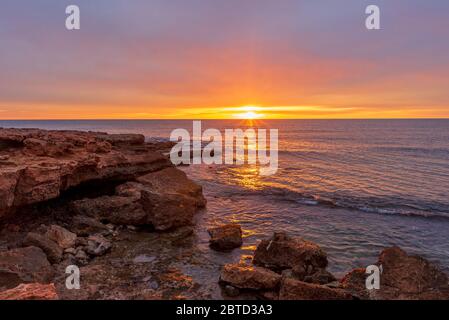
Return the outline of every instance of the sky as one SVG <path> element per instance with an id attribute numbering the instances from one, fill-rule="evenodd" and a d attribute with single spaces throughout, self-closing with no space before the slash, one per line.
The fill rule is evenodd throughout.
<path id="1" fill-rule="evenodd" d="M 0 4 L 0 119 L 196 119 L 240 117 L 245 114 L 258 117 L 274 118 L 449 118 L 449 0 L 393 0 L 224 0 L 220 1 L 200 0 L 2 0 Z M 81 11 L 81 30 L 69 31 L 65 29 L 66 5 L 78 4 Z M 371 4 L 379 5 L 381 12 L 381 30 L 366 30 L 365 25 L 365 8 Z"/>

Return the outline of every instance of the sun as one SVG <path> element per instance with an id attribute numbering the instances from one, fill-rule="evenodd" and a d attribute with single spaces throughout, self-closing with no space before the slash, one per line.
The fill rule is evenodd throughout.
<path id="1" fill-rule="evenodd" d="M 256 106 L 243 106 L 237 109 L 241 112 L 235 114 L 235 117 L 241 119 L 252 120 L 262 118 L 265 116 L 257 111 L 263 110 L 261 109 L 263 108 Z"/>

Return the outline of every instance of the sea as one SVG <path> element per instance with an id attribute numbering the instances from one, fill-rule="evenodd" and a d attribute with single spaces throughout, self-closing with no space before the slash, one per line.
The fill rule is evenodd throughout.
<path id="1" fill-rule="evenodd" d="M 216 265 L 250 259 L 259 241 L 270 236 L 277 230 L 318 243 L 329 255 L 329 270 L 340 276 L 354 268 L 365 267 L 376 262 L 379 254 L 386 247 L 399 246 L 409 253 L 420 255 L 439 265 L 444 271 L 449 271 L 449 120 L 259 120 L 202 120 L 202 129 L 215 128 L 224 133 L 224 129 L 278 129 L 279 135 L 278 152 L 279 168 L 275 175 L 262 176 L 254 165 L 193 165 L 181 167 L 190 177 L 202 185 L 208 202 L 207 208 L 196 216 L 196 230 L 199 238 L 198 245 Z M 143 133 L 148 140 L 168 140 L 173 129 L 185 129 L 192 132 L 193 120 L 79 120 L 53 121 L 0 121 L 0 127 L 32 128 L 95 131 L 114 133 Z M 208 246 L 207 228 L 230 222 L 241 224 L 244 232 L 244 243 L 241 248 L 225 254 L 213 252 Z"/>

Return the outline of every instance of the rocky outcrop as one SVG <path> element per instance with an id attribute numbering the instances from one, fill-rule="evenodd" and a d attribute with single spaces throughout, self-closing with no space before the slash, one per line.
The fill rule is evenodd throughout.
<path id="1" fill-rule="evenodd" d="M 260 267 L 248 266 L 244 265 L 232 264 L 228 264 L 223 267 L 220 278 L 220 281 L 224 283 L 240 289 L 264 290 L 271 289 L 275 289 L 278 285 L 280 283 L 281 277 L 280 275 L 270 270 Z"/>
<path id="2" fill-rule="evenodd" d="M 36 282 L 41 283 L 48 283 L 53 275 L 53 270 L 44 252 L 39 248 L 31 246 L 29 247 L 7 250 L 9 251 L 0 252 L 0 289 L 8 289 L 13 288 L 22 283 L 32 283 Z"/>
<path id="3" fill-rule="evenodd" d="M 365 269 L 358 269 L 354 270 L 345 276 L 341 282 L 341 287 L 344 288 L 360 298 L 365 299 L 384 299 L 417 300 L 432 299 L 445 300 L 449 299 L 449 281 L 447 275 L 422 257 L 409 255 L 404 251 L 397 247 L 393 247 L 384 250 L 380 255 L 377 264 L 382 271 L 380 278 L 380 289 L 366 290 L 366 279 L 368 275 L 365 273 Z"/>
<path id="4" fill-rule="evenodd" d="M 224 251 L 233 249 L 242 246 L 242 230 L 240 225 L 236 224 L 228 224 L 226 225 L 220 226 L 208 229 L 208 232 L 211 238 L 209 242 L 212 249 L 219 251 Z"/>
<path id="5" fill-rule="evenodd" d="M 58 300 L 58 296 L 54 284 L 48 284 L 32 283 L 30 284 L 21 284 L 15 288 L 0 292 L 0 300 Z"/>
<path id="6" fill-rule="evenodd" d="M 105 181 L 112 180 L 119 181 L 133 179 L 150 172 L 160 170 L 171 166 L 169 158 L 154 150 L 154 146 L 145 144 L 143 135 L 109 135 L 102 133 L 67 131 L 50 131 L 35 129 L 0 129 L 0 158 L 0 188 L 0 219 L 8 214 L 14 213 L 15 209 L 21 207 L 56 198 L 63 192 L 82 183 L 101 180 Z"/>
<path id="7" fill-rule="evenodd" d="M 289 278 L 284 278 L 282 281 L 279 296 L 279 300 L 352 300 L 353 298 L 351 294 L 344 290 L 331 288 L 321 285 L 306 283 L 295 279 Z"/>
<path id="8" fill-rule="evenodd" d="M 176 168 L 172 167 L 138 177 L 135 182 L 130 182 L 120 185 L 116 189 L 115 195 L 74 201 L 71 206 L 77 214 L 90 216 L 116 224 L 133 225 L 152 225 L 157 230 L 163 231 L 173 228 L 192 224 L 193 217 L 198 208 L 204 207 L 206 202 L 203 196 L 201 186 L 188 179 L 185 173 Z"/>

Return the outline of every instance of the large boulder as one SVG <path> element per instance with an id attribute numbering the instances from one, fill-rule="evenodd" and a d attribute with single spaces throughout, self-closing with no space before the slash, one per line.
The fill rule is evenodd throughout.
<path id="1" fill-rule="evenodd" d="M 328 263 L 327 256 L 326 254 L 318 245 L 298 237 L 291 237 L 282 232 L 274 233 L 273 238 L 266 240 L 262 240 L 255 252 L 253 262 L 257 265 L 263 266 L 275 270 L 280 270 L 296 268 L 302 269 L 306 273 L 303 275 L 310 275 L 318 270 L 326 268 Z"/>
<path id="2" fill-rule="evenodd" d="M 412 300 L 434 299 L 445 300 L 449 299 L 449 281 L 447 275 L 422 257 L 409 255 L 404 251 L 396 246 L 382 251 L 376 264 L 383 271 L 380 275 L 380 289 L 366 290 L 366 279 L 368 275 L 365 273 L 365 269 L 358 269 L 354 270 L 345 276 L 341 282 L 341 286 L 361 298 L 368 299 L 389 299 Z"/>
<path id="3" fill-rule="evenodd" d="M 281 277 L 280 275 L 270 270 L 260 267 L 249 266 L 236 264 L 229 264 L 224 266 L 221 273 L 220 280 L 223 283 L 231 285 L 234 287 L 242 289 L 263 290 L 267 290 L 276 289 L 280 283 Z"/>
<path id="4" fill-rule="evenodd" d="M 114 195 L 90 199 L 77 200 L 72 202 L 72 208 L 77 214 L 95 217 L 101 220 L 106 220 L 115 224 L 138 225 L 153 225 L 155 229 L 161 231 L 192 224 L 194 215 L 198 209 L 205 206 L 206 201 L 202 193 L 202 187 L 189 179 L 184 172 L 174 167 L 171 167 L 136 178 L 136 182 L 128 182 L 117 187 Z"/>
<path id="5" fill-rule="evenodd" d="M 6 215 L 14 213 L 16 208 L 56 198 L 63 192 L 82 183 L 94 181 L 127 180 L 136 178 L 144 174 L 172 166 L 170 160 L 159 152 L 155 151 L 153 144 L 147 146 L 142 135 L 108 135 L 103 133 L 68 131 L 50 131 L 35 129 L 0 129 L 0 155 L 3 160 L 0 167 L 0 219 Z"/>
<path id="6" fill-rule="evenodd" d="M 326 286 L 315 284 L 307 283 L 297 280 L 290 278 L 283 278 L 282 281 L 279 296 L 279 300 L 349 300 L 353 299 L 352 295 L 348 292 L 344 290 L 340 289 L 330 288 Z"/>
<path id="7" fill-rule="evenodd" d="M 15 288 L 0 292 L 0 300 L 58 300 L 58 296 L 54 284 L 49 284 L 31 283 L 29 284 L 21 284 Z"/>
<path id="8" fill-rule="evenodd" d="M 0 289 L 8 289 L 13 288 L 22 283 L 32 283 L 36 282 L 41 283 L 48 283 L 53 275 L 53 269 L 50 264 L 45 253 L 39 248 L 31 246 L 31 247 L 13 249 L 6 251 L 0 253 Z"/>
<path id="9" fill-rule="evenodd" d="M 233 249 L 242 246 L 242 230 L 240 224 L 229 224 L 221 226 L 214 227 L 207 230 L 211 238 L 209 242 L 212 249 L 220 251 L 224 251 Z"/>

